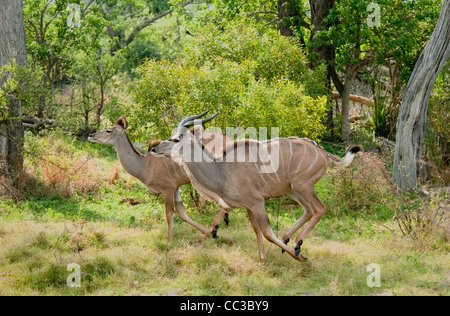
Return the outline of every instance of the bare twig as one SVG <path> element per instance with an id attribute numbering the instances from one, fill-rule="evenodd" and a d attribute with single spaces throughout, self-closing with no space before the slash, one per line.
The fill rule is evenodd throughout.
<path id="1" fill-rule="evenodd" d="M 9 187 L 9 186 L 2 182 L 2 186 L 6 189 L 13 199 L 16 204 L 20 201 L 16 194 L 15 195 L 14 190 Z"/>

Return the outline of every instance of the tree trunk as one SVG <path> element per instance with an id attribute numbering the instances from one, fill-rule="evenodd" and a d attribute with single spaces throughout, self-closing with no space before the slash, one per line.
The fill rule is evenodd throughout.
<path id="1" fill-rule="evenodd" d="M 349 140 L 350 131 L 349 126 L 349 117 L 350 95 L 350 90 L 353 80 L 347 79 L 344 85 L 344 87 L 341 95 L 342 109 L 342 119 L 343 117 L 341 128 L 341 133 L 344 140 L 347 141 Z"/>
<path id="2" fill-rule="evenodd" d="M 318 40 L 316 37 L 317 32 L 327 30 L 330 26 L 325 21 L 325 19 L 335 4 L 335 0 L 310 0 L 311 18 L 311 27 L 310 42 L 313 43 L 309 52 L 310 60 L 310 68 L 313 69 L 321 62 L 325 62 L 327 69 L 327 89 L 330 94 L 332 93 L 331 82 L 333 78 L 332 74 L 335 73 L 334 65 L 335 57 L 335 52 L 332 46 L 328 45 L 322 40 Z M 333 131 L 334 127 L 333 118 L 333 110 L 331 105 L 327 111 L 325 126 L 330 133 L 332 138 L 334 138 Z M 342 93 L 342 84 L 340 83 L 334 83 L 339 92 Z"/>
<path id="3" fill-rule="evenodd" d="M 105 92 L 104 92 L 106 81 L 101 80 L 100 83 L 100 101 L 97 108 L 96 113 L 96 128 L 99 128 L 101 123 L 101 114 L 102 116 L 105 100 Z"/>
<path id="4" fill-rule="evenodd" d="M 23 7 L 23 0 L 0 0 L 0 67 L 10 64 L 14 59 L 18 66 L 26 67 L 26 52 L 24 26 Z M 22 122 L 21 101 L 12 96 L 8 97 L 8 116 L 4 122 L 2 129 L 6 135 L 2 135 L 4 146 L 3 158 L 7 160 L 9 172 L 15 174 L 22 172 L 23 166 L 23 140 L 24 134 Z M 0 87 L 6 82 L 7 78 L 0 78 Z"/>
<path id="5" fill-rule="evenodd" d="M 291 20 L 291 19 L 296 17 L 299 18 L 299 12 L 296 11 L 295 5 L 295 1 L 291 0 L 278 0 L 278 16 L 279 20 L 278 27 L 280 34 L 286 36 L 290 37 L 294 36 L 292 28 L 294 26 L 290 20 L 288 23 L 287 19 Z"/>
<path id="6" fill-rule="evenodd" d="M 417 187 L 418 182 L 419 162 L 422 158 L 428 101 L 436 79 L 450 55 L 450 0 L 444 0 L 441 12 L 434 31 L 431 37 L 419 58 L 409 81 L 406 89 L 400 110 L 397 125 L 396 144 L 394 158 L 393 180 L 398 187 L 404 190 L 410 191 Z"/>
<path id="7" fill-rule="evenodd" d="M 321 31 L 326 30 L 331 26 L 327 24 L 325 19 L 328 15 L 330 11 L 335 5 L 335 0 L 310 0 L 311 18 L 311 29 L 310 40 L 313 44 L 311 48 L 310 54 L 312 57 L 310 60 L 310 67 L 313 68 L 319 63 L 323 61 L 327 62 L 328 76 L 330 79 L 331 75 L 331 67 L 334 67 L 335 53 L 333 47 L 329 45 L 328 46 L 324 40 L 320 41 L 316 39 L 316 33 Z"/>

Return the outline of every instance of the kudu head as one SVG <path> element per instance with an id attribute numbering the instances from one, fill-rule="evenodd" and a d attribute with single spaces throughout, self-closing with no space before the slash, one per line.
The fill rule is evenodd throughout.
<path id="1" fill-rule="evenodd" d="M 187 155 L 191 155 L 192 153 L 191 149 L 194 142 L 202 143 L 204 124 L 215 118 L 218 114 L 218 112 L 211 116 L 205 119 L 200 119 L 211 111 L 209 110 L 197 115 L 191 116 L 184 119 L 180 122 L 174 135 L 157 146 L 151 149 L 151 153 L 155 156 L 163 156 L 175 158 L 185 157 Z M 190 131 L 191 126 L 195 126 Z"/>
<path id="2" fill-rule="evenodd" d="M 115 126 L 106 129 L 89 135 L 88 138 L 89 141 L 107 145 L 115 145 L 119 138 L 124 135 L 126 129 L 127 129 L 128 125 L 127 121 L 125 117 L 120 117 L 117 121 Z"/>

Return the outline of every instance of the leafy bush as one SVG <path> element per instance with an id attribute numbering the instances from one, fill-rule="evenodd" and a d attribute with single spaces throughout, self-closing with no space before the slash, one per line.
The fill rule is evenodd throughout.
<path id="1" fill-rule="evenodd" d="M 316 139 L 325 131 L 321 122 L 326 109 L 326 98 L 318 96 L 320 78 L 313 81 L 314 74 L 306 67 L 306 60 L 296 43 L 275 34 L 259 36 L 255 29 L 233 29 L 219 36 L 219 31 L 210 26 L 200 30 L 199 34 L 186 48 L 184 57 L 171 62 L 148 60 L 135 71 L 137 78 L 126 87 L 128 95 L 115 107 L 110 108 L 109 115 L 112 121 L 125 114 L 129 120 L 133 137 L 144 139 L 151 137 L 169 137 L 173 127 L 182 117 L 210 109 L 221 113 L 214 123 L 224 131 L 227 126 L 256 127 L 280 127 L 280 136 L 298 136 Z M 288 56 L 286 61 L 282 56 Z M 286 51 L 292 53 L 284 55 Z"/>
<path id="2" fill-rule="evenodd" d="M 421 196 L 420 199 L 413 200 L 398 207 L 395 217 L 394 217 L 402 234 L 412 240 L 416 246 L 422 248 L 431 246 L 436 242 L 441 240 L 447 242 L 450 236 L 450 218 L 448 214 L 449 202 L 449 189 L 443 189 L 431 190 L 425 189 L 421 192 L 428 196 Z"/>
<path id="3" fill-rule="evenodd" d="M 329 196 L 329 200 L 336 205 L 330 205 L 335 213 L 345 209 L 350 210 L 358 210 L 366 208 L 372 208 L 378 206 L 392 208 L 392 204 L 396 200 L 392 197 L 396 190 L 392 183 L 390 175 L 381 157 L 375 153 L 371 152 L 364 152 L 359 154 L 351 168 L 337 168 L 332 171 L 332 183 L 337 190 Z"/>
<path id="4" fill-rule="evenodd" d="M 184 62 L 199 68 L 211 62 L 214 66 L 221 64 L 224 60 L 238 64 L 249 63 L 249 70 L 257 80 L 263 78 L 269 81 L 275 81 L 284 78 L 295 82 L 304 84 L 308 95 L 315 97 L 326 94 L 325 83 L 325 70 L 319 67 L 315 72 L 308 68 L 308 61 L 300 46 L 300 42 L 296 39 L 281 36 L 277 30 L 268 30 L 264 33 L 259 32 L 256 28 L 240 26 L 223 31 L 212 24 L 208 24 L 197 30 L 198 34 L 185 47 Z"/>

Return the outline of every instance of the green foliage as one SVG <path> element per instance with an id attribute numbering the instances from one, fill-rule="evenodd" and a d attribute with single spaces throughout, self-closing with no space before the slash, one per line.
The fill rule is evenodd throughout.
<path id="1" fill-rule="evenodd" d="M 380 0 L 375 2 L 380 5 L 380 27 L 369 27 L 367 20 L 370 13 L 367 9 L 368 5 L 374 1 L 368 0 L 341 0 L 336 2 L 336 7 L 332 9 L 326 21 L 332 25 L 327 33 L 318 37 L 329 41 L 325 44 L 335 46 L 336 52 L 337 70 L 344 71 L 343 65 L 351 65 L 356 63 L 359 59 L 368 61 L 372 63 L 384 64 L 388 61 L 395 61 L 400 66 L 402 82 L 406 83 L 413 69 L 415 63 L 424 45 L 431 34 L 440 11 L 442 0 L 436 0 L 431 1 L 425 0 L 416 1 L 388 0 Z"/>
<path id="2" fill-rule="evenodd" d="M 374 104 L 372 113 L 371 117 L 374 128 L 375 136 L 381 136 L 387 138 L 390 136 L 391 128 L 390 123 L 391 121 L 390 116 L 395 112 L 390 107 L 391 103 L 389 100 L 389 93 L 387 90 L 385 82 L 383 80 L 381 74 L 376 79 L 374 85 L 372 86 L 374 91 Z"/>
<path id="3" fill-rule="evenodd" d="M 212 7 L 209 10 L 208 19 L 219 25 L 226 26 L 234 22 L 238 23 L 247 18 L 248 14 L 252 12 L 273 12 L 277 10 L 277 1 L 255 0 L 246 1 L 232 0 L 207 0 L 206 3 Z M 172 0 L 172 3 L 179 3 L 184 2 L 183 0 Z M 273 14 L 269 15 L 273 18 Z"/>
<path id="4" fill-rule="evenodd" d="M 400 73 L 401 82 L 405 84 L 407 83 L 412 72 L 415 64 L 420 54 L 433 31 L 442 5 L 442 0 L 421 0 L 413 1 L 391 0 L 378 0 L 381 10 L 381 27 L 373 30 L 376 43 L 379 48 L 377 51 L 377 62 L 381 64 L 386 63 L 387 60 L 394 61 L 398 66 Z"/>
<path id="5" fill-rule="evenodd" d="M 366 22 L 368 14 L 367 9 L 368 4 L 372 2 L 368 0 L 342 0 L 336 2 L 336 7 L 330 11 L 327 21 L 331 26 L 326 37 L 328 40 L 327 45 L 333 46 L 336 51 L 336 70 L 346 73 L 347 69 L 358 65 L 364 59 L 370 56 L 366 55 L 371 52 L 374 37 L 371 29 Z"/>
<path id="6" fill-rule="evenodd" d="M 136 70 L 137 79 L 126 87 L 131 99 L 126 99 L 109 113 L 112 121 L 121 115 L 126 115 L 129 119 L 134 137 L 168 137 L 177 121 L 184 116 L 210 108 L 221 113 L 215 122 L 223 130 L 227 126 L 258 127 L 280 127 L 281 136 L 290 136 L 295 135 L 317 139 L 324 131 L 321 121 L 325 111 L 326 99 L 319 97 L 317 81 L 320 81 L 321 73 L 313 72 L 306 67 L 306 61 L 296 42 L 285 38 L 275 33 L 261 35 L 253 28 L 231 29 L 220 36 L 218 30 L 212 26 L 206 26 L 187 47 L 182 58 L 172 62 L 149 60 Z M 281 53 L 288 51 L 288 59 Z"/>
<path id="7" fill-rule="evenodd" d="M 320 68 L 316 71 L 311 71 L 308 67 L 308 61 L 297 40 L 279 35 L 278 31 L 270 29 L 262 32 L 255 27 L 240 26 L 224 31 L 210 23 L 204 27 L 197 29 L 198 34 L 186 45 L 184 57 L 187 64 L 202 67 L 206 62 L 216 66 L 225 60 L 238 64 L 249 62 L 250 70 L 256 79 L 263 78 L 271 81 L 285 79 L 303 83 L 309 95 L 315 97 L 326 94 L 324 86 L 325 81 L 324 70 Z"/>
<path id="8" fill-rule="evenodd" d="M 22 101 L 22 109 L 28 109 L 37 99 L 41 95 L 46 93 L 38 83 L 43 73 L 39 67 L 34 68 L 32 64 L 25 67 L 21 67 L 16 64 L 14 59 L 10 64 L 6 65 L 0 69 L 0 77 L 7 78 L 2 86 L 0 86 L 0 120 L 6 119 L 8 115 L 8 110 L 7 97 L 13 97 Z"/>
<path id="9" fill-rule="evenodd" d="M 448 141 L 450 140 L 450 131 L 448 127 L 450 126 L 450 117 L 449 119 L 450 107 L 450 62 L 447 62 L 438 78 L 437 78 L 433 92 L 433 95 L 430 101 L 429 106 L 430 113 L 428 122 L 436 133 L 443 138 Z"/>

